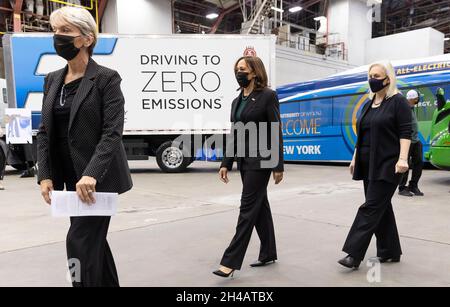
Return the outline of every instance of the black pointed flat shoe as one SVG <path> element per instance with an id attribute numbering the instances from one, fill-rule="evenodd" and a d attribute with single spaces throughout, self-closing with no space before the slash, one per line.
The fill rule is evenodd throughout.
<path id="1" fill-rule="evenodd" d="M 361 261 L 355 259 L 349 255 L 337 262 L 345 267 L 353 269 L 358 269 L 361 262 Z"/>
<path id="2" fill-rule="evenodd" d="M 411 197 L 415 195 L 407 189 L 405 189 L 398 192 L 398 194 L 402 196 Z"/>
<path id="3" fill-rule="evenodd" d="M 418 187 L 411 187 L 410 186 L 409 191 L 412 193 L 416 196 L 424 196 L 424 193 L 420 191 Z"/>
<path id="4" fill-rule="evenodd" d="M 233 277 L 235 269 L 234 271 L 234 269 L 228 273 L 222 272 L 224 271 L 218 270 L 214 271 L 213 274 L 214 274 L 221 277 L 226 278 L 231 277 L 229 276 Z"/>
<path id="5" fill-rule="evenodd" d="M 379 262 L 382 263 L 396 263 L 400 262 L 400 260 L 401 256 L 396 256 L 392 257 L 378 257 Z"/>
<path id="6" fill-rule="evenodd" d="M 275 260 L 270 260 L 266 261 L 258 261 L 254 263 L 250 264 L 250 267 L 260 267 L 268 265 L 273 264 L 277 261 Z"/>

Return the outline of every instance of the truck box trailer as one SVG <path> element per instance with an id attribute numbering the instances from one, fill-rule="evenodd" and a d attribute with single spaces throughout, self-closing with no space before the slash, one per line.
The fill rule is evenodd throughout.
<path id="1" fill-rule="evenodd" d="M 117 70 L 122 78 L 121 86 L 125 99 L 125 121 L 123 138 L 129 160 L 146 160 L 150 156 L 155 156 L 159 166 L 164 172 L 181 172 L 195 160 L 216 160 L 222 158 L 223 146 L 210 146 L 208 138 L 227 135 L 231 129 L 230 118 L 231 103 L 238 93 L 233 68 L 236 60 L 243 55 L 256 55 L 262 59 L 268 72 L 269 82 L 275 88 L 275 36 L 271 35 L 135 35 L 101 35 L 94 50 L 93 59 L 101 65 Z M 8 104 L 9 108 L 27 108 L 32 110 L 34 134 L 38 129 L 42 104 L 44 78 L 47 73 L 64 67 L 66 61 L 57 56 L 53 46 L 53 34 L 6 34 L 3 38 Z M 35 150 L 25 150 L 26 146 L 13 146 L 7 160 L 17 168 L 24 168 L 27 160 L 35 160 Z M 181 144 L 173 142 L 181 136 L 196 138 L 187 149 Z"/>

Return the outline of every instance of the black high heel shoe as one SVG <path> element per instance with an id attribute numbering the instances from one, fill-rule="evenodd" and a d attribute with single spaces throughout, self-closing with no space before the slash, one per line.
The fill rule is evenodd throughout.
<path id="1" fill-rule="evenodd" d="M 228 273 L 222 272 L 224 271 L 218 270 L 217 270 L 212 273 L 214 274 L 221 277 L 227 278 L 231 276 L 232 278 L 234 274 L 235 269 L 234 271 L 234 269 Z"/>
<path id="2" fill-rule="evenodd" d="M 353 269 L 358 269 L 361 262 L 360 260 L 357 260 L 352 257 L 352 256 L 349 255 L 337 262 L 345 267 Z"/>

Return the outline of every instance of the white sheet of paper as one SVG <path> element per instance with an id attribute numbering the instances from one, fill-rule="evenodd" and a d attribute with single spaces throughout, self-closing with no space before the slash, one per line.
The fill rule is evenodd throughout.
<path id="1" fill-rule="evenodd" d="M 51 201 L 52 217 L 65 217 L 88 216 L 113 216 L 117 214 L 118 193 L 94 193 L 96 203 L 91 205 L 83 203 L 79 198 L 76 192 L 56 191 L 51 192 Z"/>

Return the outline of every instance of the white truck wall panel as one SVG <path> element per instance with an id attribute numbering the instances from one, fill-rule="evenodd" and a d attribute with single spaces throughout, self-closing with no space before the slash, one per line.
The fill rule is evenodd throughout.
<path id="1" fill-rule="evenodd" d="M 238 94 L 233 68 L 236 60 L 247 52 L 255 51 L 265 64 L 269 77 L 269 83 L 275 85 L 275 36 L 198 35 L 142 36 L 112 35 L 102 35 L 94 51 L 94 59 L 100 64 L 118 71 L 122 78 L 121 86 L 125 99 L 126 120 L 125 127 L 125 134 L 160 134 L 229 133 L 231 102 Z M 10 81 L 8 85 L 9 95 L 15 102 L 15 107 L 31 109 L 34 113 L 33 129 L 37 129 L 42 102 L 42 91 L 45 74 L 64 67 L 66 62 L 54 53 L 52 35 L 42 34 L 15 34 L 5 37 L 5 56 L 10 58 L 12 69 L 7 70 L 13 76 L 7 76 Z"/>

